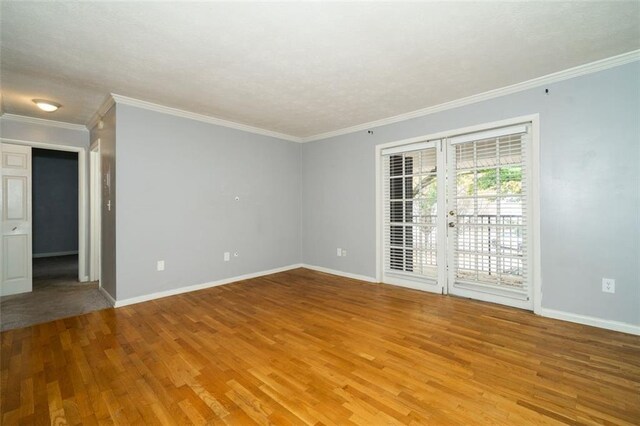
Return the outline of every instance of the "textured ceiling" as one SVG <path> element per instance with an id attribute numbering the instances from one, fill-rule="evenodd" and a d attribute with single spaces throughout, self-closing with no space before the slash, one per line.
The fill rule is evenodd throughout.
<path id="1" fill-rule="evenodd" d="M 1 2 L 1 73 L 3 112 L 85 124 L 109 92 L 300 137 L 306 137 L 393 116 L 494 89 L 640 48 L 640 2 L 556 2 L 302 3 L 62 2 Z M 58 112 L 50 114 L 38 111 L 30 101 L 34 98 L 52 99 L 64 105 Z"/>

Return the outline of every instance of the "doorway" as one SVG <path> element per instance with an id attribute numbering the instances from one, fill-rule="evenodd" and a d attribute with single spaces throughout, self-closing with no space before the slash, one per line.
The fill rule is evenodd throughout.
<path id="1" fill-rule="evenodd" d="M 92 212 L 89 208 L 88 191 L 87 149 L 83 148 L 2 138 L 0 146 L 2 189 L 0 200 L 0 216 L 2 227 L 2 243 L 0 247 L 0 329 L 4 330 L 22 327 L 110 307 L 111 303 L 102 293 L 97 282 L 86 283 L 95 273 L 99 278 L 99 273 L 90 270 L 89 257 L 88 218 Z M 42 180 L 47 183 L 52 184 L 38 165 L 41 155 L 75 160 L 75 180 L 71 176 L 71 170 L 65 177 L 57 176 L 51 179 L 56 184 L 67 178 L 75 181 L 75 189 L 67 185 L 64 190 L 49 186 L 44 195 L 32 194 L 32 187 Z M 51 213 L 51 207 L 42 204 L 42 197 L 53 197 L 56 202 L 72 194 L 75 201 L 69 201 L 62 217 L 55 218 Z M 62 223 L 63 230 L 75 236 L 75 245 L 59 245 L 63 240 L 68 243 L 72 239 L 61 236 L 48 237 L 51 226 Z M 44 224 L 38 225 L 40 210 L 46 211 Z M 99 221 L 99 208 L 93 221 Z M 97 164 L 98 170 L 100 161 L 98 156 Z M 93 243 L 99 245 L 99 239 Z"/>
<path id="2" fill-rule="evenodd" d="M 378 148 L 380 225 L 379 230 L 379 274 L 381 282 L 433 292 L 460 296 L 533 310 L 537 278 L 534 265 L 537 260 L 534 243 L 537 239 L 537 219 L 534 215 L 533 200 L 538 196 L 534 187 L 534 155 L 533 120 L 529 119 L 513 123 L 493 123 L 485 126 L 437 135 L 433 137 L 396 143 Z"/>
<path id="3" fill-rule="evenodd" d="M 73 285 L 78 283 L 78 220 L 78 153 L 34 148 L 32 152 L 32 189 L 33 289 L 54 285 Z"/>

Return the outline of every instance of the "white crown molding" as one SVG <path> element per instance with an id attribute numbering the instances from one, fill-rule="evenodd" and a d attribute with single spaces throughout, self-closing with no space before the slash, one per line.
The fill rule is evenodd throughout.
<path id="1" fill-rule="evenodd" d="M 303 143 L 315 141 L 365 130 L 424 116 L 438 112 L 455 108 L 491 99 L 545 85 L 550 84 L 615 67 L 640 60 L 640 49 L 578 66 L 508 86 L 433 106 L 398 115 L 316 135 L 300 138 Z"/>
<path id="2" fill-rule="evenodd" d="M 82 131 L 87 131 L 87 128 L 83 125 L 64 122 L 51 120 L 32 117 L 12 114 L 5 113 L 0 117 L 4 120 L 7 120 L 17 122 L 54 127 L 62 128 L 71 130 Z"/>
<path id="3" fill-rule="evenodd" d="M 86 128 L 90 130 L 94 128 L 102 118 L 111 108 L 115 103 L 115 102 L 111 94 L 108 94 L 105 98 L 98 109 L 91 117 L 86 124 Z"/>
<path id="4" fill-rule="evenodd" d="M 212 124 L 244 131 L 251 133 L 282 139 L 294 142 L 302 142 L 301 138 L 281 133 L 239 123 L 201 114 L 191 112 L 148 102 L 111 93 L 111 96 L 117 104 L 123 104 L 167 114 Z"/>
<path id="5" fill-rule="evenodd" d="M 519 83 L 414 111 L 337 130 L 305 137 L 300 137 L 268 130 L 215 117 L 191 112 L 149 102 L 115 94 L 109 94 L 98 110 L 86 124 L 87 129 L 93 128 L 101 118 L 115 103 L 119 103 L 158 112 L 262 135 L 300 143 L 311 142 L 395 123 L 495 98 L 545 85 L 550 84 L 615 67 L 640 60 L 640 50 L 635 50 L 630 52 L 578 66 Z M 74 127 L 77 129 L 83 126 L 68 123 L 52 122 Z M 50 121 L 35 118 L 31 120 Z"/>

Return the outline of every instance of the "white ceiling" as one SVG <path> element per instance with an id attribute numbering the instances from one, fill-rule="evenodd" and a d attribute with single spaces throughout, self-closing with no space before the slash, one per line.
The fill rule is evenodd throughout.
<path id="1" fill-rule="evenodd" d="M 81 124 L 86 124 L 109 92 L 299 137 L 307 137 L 401 114 L 491 90 L 640 48 L 640 2 L 560 2 L 296 3 L 8 2 L 1 2 L 1 60 L 3 112 Z M 64 104 L 58 112 L 50 114 L 38 111 L 30 100 L 43 97 Z"/>

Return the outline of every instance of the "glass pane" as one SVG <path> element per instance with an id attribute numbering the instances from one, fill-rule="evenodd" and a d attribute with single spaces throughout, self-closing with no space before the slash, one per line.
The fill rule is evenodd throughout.
<path id="1" fill-rule="evenodd" d="M 391 200 L 398 200 L 403 198 L 403 178 L 390 178 L 389 183 L 389 194 Z"/>
<path id="2" fill-rule="evenodd" d="M 401 201 L 391 201 L 390 204 L 390 222 L 403 222 L 404 215 L 403 212 L 403 202 Z"/>
<path id="3" fill-rule="evenodd" d="M 473 142 L 466 144 L 459 144 L 455 146 L 456 152 L 456 169 L 461 170 L 475 167 L 474 154 L 475 151 Z"/>
<path id="4" fill-rule="evenodd" d="M 456 178 L 456 186 L 457 190 L 456 192 L 458 197 L 472 196 L 475 190 L 474 171 L 465 171 L 463 172 L 458 172 Z"/>
<path id="5" fill-rule="evenodd" d="M 486 195 L 497 194 L 498 190 L 498 170 L 495 168 L 490 168 L 488 169 L 481 169 L 477 171 L 477 181 L 476 186 L 478 195 Z"/>
<path id="6" fill-rule="evenodd" d="M 389 158 L 389 166 L 390 176 L 401 176 L 403 173 L 403 159 L 402 155 L 391 155 Z"/>
<path id="7" fill-rule="evenodd" d="M 500 194 L 522 194 L 522 166 L 510 166 L 508 167 L 502 167 L 499 169 L 500 179 Z"/>
<path id="8" fill-rule="evenodd" d="M 522 139 L 521 135 L 513 135 L 499 138 L 499 147 L 500 165 L 519 164 L 522 162 Z"/>
<path id="9" fill-rule="evenodd" d="M 476 167 L 492 167 L 497 165 L 497 144 L 495 139 L 488 140 L 476 142 Z"/>

